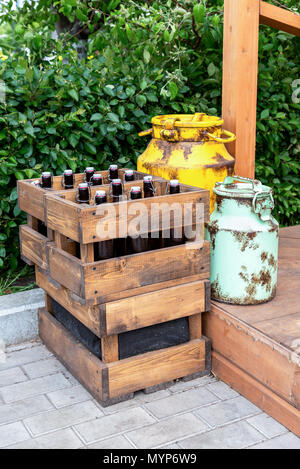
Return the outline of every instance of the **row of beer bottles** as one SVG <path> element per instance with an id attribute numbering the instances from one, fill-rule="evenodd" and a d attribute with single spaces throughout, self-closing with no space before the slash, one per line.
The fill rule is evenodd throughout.
<path id="1" fill-rule="evenodd" d="M 107 240 L 100 242 L 94 244 L 94 251 L 95 261 L 132 254 L 143 252 L 164 247 L 176 245 L 184 243 L 184 238 L 183 234 L 180 238 L 176 238 L 173 229 L 170 230 L 170 238 L 166 239 L 162 237 L 162 232 L 155 233 L 155 235 L 151 237 L 151 233 L 148 238 L 140 236 L 134 237 L 119 238 L 112 240 Z M 144 178 L 144 197 L 152 197 L 154 194 L 151 175 Z M 137 186 L 130 189 L 130 200 L 138 200 L 142 198 L 142 192 L 141 187 Z M 117 187 L 113 193 L 114 202 L 117 202 L 122 193 L 122 186 L 120 180 L 115 180 L 112 185 Z M 96 205 L 107 203 L 107 195 L 105 191 L 96 191 L 95 200 Z M 170 193 L 172 194 L 180 192 L 180 188 L 179 181 L 173 179 L 170 183 Z"/>
<path id="2" fill-rule="evenodd" d="M 84 172 L 85 174 L 85 183 L 91 186 L 95 186 L 103 184 L 119 178 L 119 172 L 118 165 L 112 164 L 109 168 L 107 181 L 100 173 L 96 173 L 94 167 L 87 167 Z M 52 189 L 52 176 L 50 172 L 46 171 L 41 174 L 41 179 L 31 183 L 44 189 Z M 66 169 L 63 174 L 61 184 L 66 189 L 74 189 L 74 172 L 70 169 Z M 134 171 L 130 169 L 126 169 L 124 175 L 124 181 L 127 182 L 134 181 Z"/>

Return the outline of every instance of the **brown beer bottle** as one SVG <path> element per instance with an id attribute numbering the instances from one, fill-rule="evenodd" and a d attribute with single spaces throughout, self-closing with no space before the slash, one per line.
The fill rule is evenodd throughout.
<path id="1" fill-rule="evenodd" d="M 90 194 L 89 187 L 87 182 L 86 182 L 78 184 L 76 202 L 82 204 L 89 204 L 90 198 Z"/>
<path id="2" fill-rule="evenodd" d="M 111 183 L 112 185 L 112 201 L 115 203 L 119 202 L 122 200 L 123 192 L 123 188 L 121 179 L 117 178 L 118 179 L 113 179 Z M 126 255 L 127 251 L 126 246 L 126 238 L 117 238 L 114 243 L 115 247 L 115 256 L 118 257 Z"/>
<path id="3" fill-rule="evenodd" d="M 85 178 L 87 183 L 90 184 L 91 182 L 91 180 L 95 172 L 95 171 L 94 167 L 87 167 L 85 170 Z"/>
<path id="4" fill-rule="evenodd" d="M 170 240 L 169 245 L 171 246 L 178 245 L 184 243 L 185 237 L 184 239 L 184 235 L 181 236 L 176 238 L 175 235 L 175 230 L 176 229 L 172 228 L 170 230 Z M 180 192 L 180 184 L 178 180 L 174 179 L 175 180 L 170 180 L 169 187 L 169 195 L 181 193 Z"/>
<path id="5" fill-rule="evenodd" d="M 124 171 L 126 172 L 125 173 L 124 178 L 125 182 L 135 181 L 134 180 L 134 174 L 133 170 L 129 169 Z"/>
<path id="6" fill-rule="evenodd" d="M 155 193 L 155 190 L 153 185 L 152 176 L 148 175 L 143 177 L 143 182 L 144 198 L 154 197 Z M 160 238 L 160 233 L 158 232 L 152 232 L 154 233 L 149 233 L 148 244 L 148 249 L 151 250 L 158 249 L 162 246 L 162 242 Z"/>
<path id="7" fill-rule="evenodd" d="M 152 180 L 152 176 L 150 175 L 146 175 L 148 176 L 144 176 L 143 180 L 144 198 L 153 197 L 155 192 Z"/>
<path id="8" fill-rule="evenodd" d="M 96 173 L 92 176 L 91 181 L 91 182 L 93 186 L 102 185 L 103 183 L 103 178 L 101 174 L 97 173 Z"/>
<path id="9" fill-rule="evenodd" d="M 48 189 L 52 187 L 52 176 L 50 172 L 46 171 L 44 172 L 42 172 L 41 179 L 41 187 L 44 189 Z"/>
<path id="10" fill-rule="evenodd" d="M 133 253 L 138 253 L 143 252 L 148 250 L 148 238 L 145 238 L 141 236 L 136 236 L 138 237 L 129 237 L 129 241 L 130 251 Z M 142 199 L 142 192 L 140 186 L 135 186 L 137 187 L 132 187 L 130 191 L 130 198 L 131 200 L 135 200 Z"/>
<path id="11" fill-rule="evenodd" d="M 119 177 L 118 165 L 114 164 L 111 164 L 109 167 L 109 180 L 111 181 L 115 179 L 118 179 Z"/>
<path id="12" fill-rule="evenodd" d="M 73 172 L 71 169 L 67 169 L 64 171 L 63 178 L 63 186 L 66 190 L 75 188 L 74 187 L 74 179 Z"/>
<path id="13" fill-rule="evenodd" d="M 108 259 L 114 257 L 114 241 L 111 239 L 107 240 L 106 240 L 99 242 L 94 243 L 94 257 L 95 261 L 103 260 Z M 105 191 L 101 190 L 96 192 L 95 197 L 95 204 L 98 205 L 103 204 L 107 202 L 107 196 Z"/>

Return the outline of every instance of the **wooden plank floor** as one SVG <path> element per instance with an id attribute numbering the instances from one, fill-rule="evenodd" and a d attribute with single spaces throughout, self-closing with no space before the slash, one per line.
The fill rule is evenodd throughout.
<path id="1" fill-rule="evenodd" d="M 213 354 L 213 371 L 222 379 L 272 415 L 290 429 L 300 436 L 300 226 L 284 228 L 280 230 L 278 287 L 276 297 L 271 302 L 260 305 L 248 306 L 241 306 L 229 305 L 213 301 L 211 311 L 204 316 L 204 334 L 212 340 Z"/>

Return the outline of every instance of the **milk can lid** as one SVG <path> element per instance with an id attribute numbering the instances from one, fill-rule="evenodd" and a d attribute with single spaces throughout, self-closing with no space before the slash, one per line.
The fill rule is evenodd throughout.
<path id="1" fill-rule="evenodd" d="M 239 177 L 241 176 L 227 176 L 223 182 L 217 182 L 213 190 L 215 194 L 231 198 L 244 198 L 265 197 L 269 196 L 273 194 L 272 188 L 263 185 L 260 181 L 254 179 Z"/>

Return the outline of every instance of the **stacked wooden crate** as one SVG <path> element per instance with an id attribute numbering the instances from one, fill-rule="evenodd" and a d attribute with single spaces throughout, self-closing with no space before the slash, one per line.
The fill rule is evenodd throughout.
<path id="1" fill-rule="evenodd" d="M 20 226 L 21 252 L 23 259 L 36 265 L 36 282 L 46 293 L 46 307 L 39 310 L 39 332 L 43 341 L 102 405 L 108 405 L 131 396 L 137 390 L 153 388 L 179 378 L 205 374 L 210 371 L 210 343 L 201 334 L 202 313 L 210 309 L 210 255 L 208 242 L 184 244 L 94 262 L 94 243 L 113 238 L 113 234 L 102 235 L 97 228 L 103 216 L 94 205 L 79 204 L 75 202 L 76 190 L 56 191 L 54 177 L 53 191 L 36 188 L 30 181 L 21 181 L 18 188 L 20 208 L 29 214 L 29 224 Z M 189 205 L 194 223 L 197 202 L 204 205 L 203 221 L 207 221 L 209 214 L 209 191 L 183 185 L 180 194 L 166 195 L 168 182 L 160 178 L 154 178 L 155 197 L 139 200 L 153 215 L 154 204 L 163 204 L 159 219 L 159 230 L 162 230 L 163 211 L 175 203 Z M 130 206 L 138 200 L 105 205 L 114 206 L 116 218 L 110 221 L 116 224 L 116 234 L 121 223 L 126 203 L 127 224 L 137 215 L 130 215 Z M 136 180 L 123 184 L 127 195 L 133 185 L 143 187 L 142 176 L 136 172 Z M 47 228 L 47 236 L 39 233 L 37 219 L 42 220 Z M 99 186 L 91 187 L 91 201 Z M 106 191 L 109 199 L 109 185 L 104 185 L 100 188 Z M 171 216 L 169 228 L 176 227 Z M 76 182 L 82 182 L 82 176 L 76 175 Z"/>

